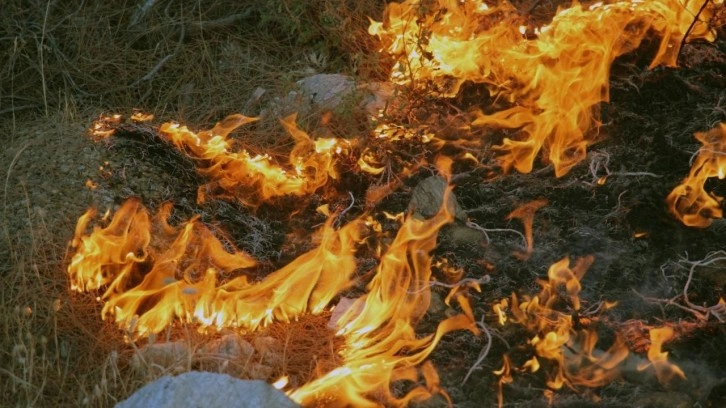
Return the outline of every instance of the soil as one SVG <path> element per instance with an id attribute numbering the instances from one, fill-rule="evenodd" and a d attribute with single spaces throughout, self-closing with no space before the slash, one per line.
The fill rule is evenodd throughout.
<path id="1" fill-rule="evenodd" d="M 480 168 L 461 168 L 455 178 L 455 193 L 469 220 L 485 228 L 522 230 L 519 221 L 507 221 L 505 216 L 523 203 L 544 198 L 549 203 L 535 214 L 533 252 L 526 261 L 513 255 L 523 245 L 514 232 L 490 232 L 488 243 L 485 239 L 440 243 L 436 255 L 465 270 L 467 277 L 477 278 L 489 273 L 491 281 L 471 297 L 475 317 L 483 316 L 494 338 L 488 356 L 463 386 L 462 381 L 484 347 L 487 337 L 458 332 L 446 336 L 432 355 L 443 385 L 457 407 L 496 406 L 498 377 L 491 373 L 501 367 L 505 352 L 525 361 L 527 336 L 519 330 L 499 328 L 490 305 L 514 293 L 535 295 L 550 265 L 564 257 L 594 256 L 594 261 L 582 281 L 581 299 L 585 308 L 605 299 L 618 304 L 602 315 L 598 329 L 604 350 L 626 322 L 638 321 L 649 326 L 692 324 L 696 327 L 666 345 L 670 359 L 684 370 L 687 380 L 663 386 L 646 373 L 624 369 L 623 375 L 604 387 L 593 389 L 577 388 L 548 393 L 544 374 L 515 373 L 513 382 L 503 387 L 505 406 L 615 407 L 726 406 L 726 325 L 709 322 L 698 326 L 693 316 L 679 308 L 651 300 L 676 298 L 682 291 L 689 271 L 685 260 L 696 261 L 725 248 L 726 220 L 716 220 L 708 229 L 686 228 L 669 214 L 663 200 L 689 171 L 689 160 L 700 146 L 692 133 L 707 130 L 726 119 L 726 41 L 685 46 L 681 68 L 648 70 L 644 56 L 625 56 L 612 69 L 612 101 L 603 104 L 599 143 L 590 146 L 587 159 L 562 178 L 555 178 L 552 167 L 540 164 L 533 173 L 492 176 Z M 304 211 L 292 218 L 283 204 L 264 206 L 253 213 L 236 204 L 213 200 L 203 205 L 196 204 L 196 189 L 202 180 L 192 171 L 191 163 L 167 148 L 129 137 L 117 137 L 97 144 L 84 135 L 93 113 L 79 117 L 53 116 L 43 121 L 13 123 L 0 156 L 7 173 L 3 199 L 3 224 L 16 246 L 33 245 L 30 229 L 43 231 L 61 246 L 71 238 L 76 219 L 90 206 L 113 209 L 126 198 L 138 195 L 150 209 L 165 201 L 174 201 L 176 220 L 186 219 L 192 214 L 201 214 L 203 220 L 227 232 L 236 245 L 272 266 L 279 266 L 304 249 L 290 245 L 289 237 L 298 229 L 310 228 L 316 197 L 307 202 Z M 697 270 L 688 294 L 693 304 L 712 305 L 726 295 L 726 266 Z M 411 190 L 430 173 L 423 170 L 406 180 L 401 188 L 376 205 L 374 213 L 407 211 Z M 720 196 L 726 195 L 726 182 L 712 181 L 707 188 Z M 610 175 L 602 185 L 597 181 L 607 173 L 603 165 L 593 172 L 596 163 L 606 164 L 608 171 L 640 175 Z M 440 316 L 433 315 L 421 323 L 422 333 L 430 329 Z M 363 203 L 365 189 L 357 188 L 356 202 Z M 634 352 L 644 357 L 644 349 L 631 345 Z M 358 203 L 349 216 L 364 211 Z M 438 399 L 421 406 L 435 406 L 442 401 Z M 98 187 L 85 186 L 88 179 Z"/>

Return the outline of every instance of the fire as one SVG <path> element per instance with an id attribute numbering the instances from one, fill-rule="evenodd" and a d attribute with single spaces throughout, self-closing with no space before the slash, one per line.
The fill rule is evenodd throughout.
<path id="1" fill-rule="evenodd" d="M 705 184 L 708 179 L 715 177 L 722 180 L 726 175 L 726 123 L 722 123 L 707 132 L 698 132 L 694 135 L 703 145 L 698 152 L 689 174 L 679 186 L 675 187 L 666 199 L 670 212 L 687 226 L 704 228 L 710 226 L 713 220 L 723 216 L 723 211 L 721 207 L 722 198 L 705 190 Z"/>
<path id="2" fill-rule="evenodd" d="M 255 207 L 264 202 L 287 195 L 300 196 L 309 194 L 326 184 L 329 180 L 338 178 L 338 173 L 335 167 L 336 158 L 349 150 L 350 142 L 341 139 L 323 138 L 315 140 L 297 126 L 295 114 L 282 119 L 281 123 L 296 143 L 289 155 L 287 166 L 278 165 L 268 154 L 252 154 L 245 149 L 237 149 L 235 141 L 229 137 L 230 133 L 241 127 L 258 119 L 234 113 L 209 130 L 195 133 L 184 126 L 174 123 L 163 123 L 159 129 L 160 133 L 180 150 L 199 160 L 198 171 L 212 180 L 207 185 L 200 187 L 198 198 L 202 203 L 208 195 L 240 201 L 247 205 Z"/>
<path id="3" fill-rule="evenodd" d="M 134 339 L 156 333 L 177 321 L 195 324 L 201 329 L 231 327 L 253 330 L 274 320 L 287 321 L 304 313 L 321 313 L 338 293 L 350 285 L 350 278 L 355 268 L 354 250 L 361 237 L 362 221 L 356 220 L 337 230 L 332 227 L 333 216 L 322 229 L 320 245 L 254 285 L 238 272 L 255 266 L 255 261 L 245 253 L 237 251 L 228 252 L 220 241 L 196 217 L 176 228 L 167 222 L 172 207 L 168 203 L 152 218 L 137 199 L 130 199 L 121 206 L 105 227 L 95 226 L 90 234 L 85 233 L 95 217 L 95 211 L 90 210 L 79 219 L 72 245 L 75 252 L 68 269 L 73 289 L 79 291 L 102 290 L 103 318 L 111 318 Z M 438 375 L 426 358 L 434 349 L 443 335 L 453 330 L 466 329 L 478 333 L 471 312 L 451 317 L 440 323 L 435 333 L 422 337 L 417 336 L 414 327 L 427 310 L 429 302 L 432 255 L 439 229 L 454 218 L 445 207 L 431 220 L 406 219 L 393 242 L 382 256 L 374 277 L 368 286 L 369 293 L 361 298 L 338 320 L 339 334 L 345 339 L 345 346 L 340 353 L 344 364 L 289 394 L 294 400 L 310 405 L 320 398 L 361 406 L 376 405 L 370 398 L 371 391 L 378 390 L 385 404 L 403 406 L 409 402 L 428 398 L 435 393 L 446 395 L 439 385 Z M 388 387 L 392 383 L 404 380 L 425 382 L 401 398 L 394 396 Z M 275 385 L 285 387 L 285 380 L 281 379 Z"/>
<path id="4" fill-rule="evenodd" d="M 564 258 L 551 266 L 548 271 L 548 281 L 540 283 L 543 289 L 534 297 L 524 296 L 521 301 L 514 293 L 509 303 L 505 299 L 495 304 L 494 309 L 498 315 L 500 324 L 505 324 L 509 321 L 522 326 L 530 333 L 534 334 L 529 341 L 534 350 L 534 356 L 522 365 L 521 370 L 538 371 L 542 366 L 540 359 L 548 360 L 555 368 L 548 373 L 547 387 L 557 390 L 566 385 L 570 387 L 598 387 L 606 384 L 619 375 L 618 365 L 624 361 L 629 353 L 623 341 L 618 338 L 607 351 L 597 351 L 598 336 L 594 331 L 586 327 L 581 327 L 580 317 L 581 309 L 579 294 L 581 287 L 580 281 L 593 261 L 592 257 L 579 258 L 571 267 L 569 258 Z M 569 312 L 558 310 L 557 306 L 563 303 L 569 306 Z M 506 319 L 505 312 L 508 308 L 512 317 Z M 565 299 L 560 294 L 560 287 L 564 289 Z M 508 360 L 505 365 L 512 363 Z"/>
<path id="5" fill-rule="evenodd" d="M 252 330 L 273 320 L 287 321 L 307 312 L 320 314 L 338 292 L 350 284 L 350 276 L 355 268 L 354 251 L 362 223 L 355 220 L 339 230 L 332 228 L 332 219 L 322 228 L 320 245 L 256 284 L 238 272 L 252 268 L 256 263 L 249 255 L 239 251 L 228 252 L 222 242 L 195 217 L 177 228 L 167 222 L 172 205 L 165 205 L 153 219 L 136 198 L 124 203 L 105 227 L 95 226 L 90 236 L 84 234 L 95 215 L 92 209 L 79 219 L 72 245 L 75 253 L 68 268 L 72 289 L 79 291 L 103 290 L 103 318 L 111 318 L 133 338 L 160 332 L 176 320 L 213 328 L 236 327 Z"/>
<path id="6" fill-rule="evenodd" d="M 414 329 L 416 323 L 427 310 L 430 299 L 429 281 L 431 276 L 432 254 L 439 229 L 454 219 L 444 206 L 434 218 L 425 221 L 410 217 L 405 220 L 393 242 L 382 257 L 374 277 L 368 286 L 368 293 L 357 301 L 338 322 L 339 332 L 345 339 L 345 347 L 341 352 L 344 362 L 342 366 L 311 382 L 290 394 L 293 399 L 305 405 L 314 405 L 318 398 L 332 399 L 342 405 L 359 406 L 377 406 L 365 396 L 374 392 L 381 400 L 377 403 L 389 406 L 406 406 L 410 402 L 428 398 L 434 393 L 444 393 L 438 386 L 438 377 L 433 367 L 424 363 L 425 359 L 434 349 L 443 335 L 453 330 L 467 329 L 477 333 L 476 324 L 464 313 L 442 321 L 434 334 L 418 338 Z M 388 386 L 397 381 L 408 380 L 416 382 L 422 376 L 426 386 L 419 386 L 401 398 L 394 397 Z M 421 371 L 416 368 L 422 364 Z"/>
<path id="7" fill-rule="evenodd" d="M 515 254 L 520 260 L 527 260 L 532 253 L 534 244 L 533 235 L 533 225 L 535 212 L 549 203 L 546 199 L 538 199 L 522 205 L 510 213 L 506 218 L 507 220 L 518 219 L 522 222 L 525 231 L 526 249 L 522 252 L 516 252 Z"/>
<path id="8" fill-rule="evenodd" d="M 513 105 L 497 112 L 477 114 L 473 125 L 518 129 L 519 137 L 506 139 L 496 148 L 502 152 L 499 161 L 505 171 L 513 169 L 526 174 L 532 170 L 535 159 L 541 151 L 543 160 L 554 165 L 556 177 L 564 175 L 585 157 L 587 146 L 593 142 L 590 128 L 598 126 L 597 104 L 609 101 L 608 83 L 611 64 L 616 58 L 637 48 L 650 32 L 661 37 L 660 47 L 650 66 L 676 66 L 680 47 L 684 40 L 715 40 L 715 32 L 707 24 L 715 4 L 723 1 L 693 0 L 682 2 L 675 0 L 630 0 L 594 4 L 588 7 L 576 3 L 570 8 L 559 11 L 550 24 L 539 28 L 530 36 L 519 31 L 526 22 L 508 1 L 494 8 L 480 0 L 466 1 L 439 0 L 424 6 L 417 0 L 388 4 L 383 22 L 372 22 L 368 32 L 380 38 L 384 50 L 398 61 L 391 71 L 391 81 L 423 88 L 433 84 L 442 96 L 455 96 L 465 81 L 485 84 L 493 97 Z"/>
<path id="9" fill-rule="evenodd" d="M 370 33 L 379 37 L 385 50 L 398 61 L 390 75 L 393 82 L 418 88 L 433 86 L 443 97 L 454 97 L 466 81 L 485 84 L 492 97 L 506 105 L 502 110 L 475 113 L 472 125 L 514 129 L 518 134 L 496 146 L 503 171 L 531 172 L 538 156 L 554 166 L 555 176 L 563 176 L 584 158 L 599 125 L 598 105 L 609 100 L 608 80 L 612 63 L 619 56 L 636 49 L 648 34 L 659 35 L 661 44 L 650 66 L 675 66 L 682 42 L 698 39 L 714 40 L 714 32 L 705 24 L 719 0 L 626 0 L 560 9 L 550 24 L 531 28 L 508 1 L 493 7 L 481 0 L 439 0 L 425 8 L 419 0 L 388 4 L 384 21 L 371 23 Z M 366 228 L 382 233 L 368 213 L 338 228 L 336 215 L 326 203 L 317 209 L 329 219 L 315 235 L 316 247 L 261 279 L 254 279 L 256 260 L 216 235 L 195 216 L 177 226 L 169 223 L 172 205 L 166 203 L 154 216 L 135 198 L 99 220 L 93 208 L 79 218 L 71 245 L 74 254 L 67 269 L 73 291 L 99 291 L 103 318 L 112 320 L 134 341 L 183 322 L 208 331 L 230 328 L 251 332 L 274 321 L 288 322 L 307 313 L 319 314 L 331 306 L 333 300 L 352 285 L 357 266 L 355 254 Z M 337 335 L 343 339 L 340 366 L 295 389 L 285 375 L 272 384 L 303 405 L 402 406 L 439 394 L 448 399 L 429 356 L 445 334 L 458 329 L 480 333 L 467 292 L 469 288 L 480 291 L 479 280 L 455 283 L 445 301 L 457 300 L 461 313 L 441 321 L 434 332 L 420 336 L 415 329 L 430 305 L 433 256 L 439 230 L 455 219 L 445 204 L 432 219 L 385 215 L 402 222 L 393 242 L 375 252 L 379 260 L 364 294 L 337 320 Z M 175 122 L 161 124 L 160 138 L 196 161 L 198 172 L 211 180 L 197 193 L 200 203 L 209 197 L 238 201 L 252 208 L 286 196 L 300 197 L 314 193 L 339 178 L 344 157 L 369 176 L 394 179 L 365 191 L 368 209 L 403 183 L 400 179 L 427 165 L 425 159 L 403 165 L 399 173 L 376 149 L 395 154 L 394 142 L 419 142 L 436 148 L 444 143 L 424 126 L 415 129 L 381 122 L 360 154 L 350 160 L 356 144 L 341 138 L 314 138 L 297 126 L 295 114 L 281 120 L 282 126 L 295 143 L 284 163 L 252 149 L 229 135 L 259 118 L 233 114 L 206 131 L 195 132 Z M 583 308 L 581 280 L 594 259 L 588 255 L 573 262 L 568 257 L 552 264 L 538 294 L 499 299 L 492 308 L 500 325 L 516 325 L 524 329 L 530 355 L 524 363 L 504 354 L 499 376 L 499 405 L 503 405 L 503 388 L 517 372 L 545 372 L 549 389 L 604 386 L 619 375 L 618 367 L 630 353 L 618 336 L 606 350 L 599 349 L 597 331 L 589 324 L 598 320 L 598 311 L 614 306 L 606 303 L 593 312 Z M 726 123 L 696 136 L 703 144 L 689 175 L 667 198 L 672 212 L 687 225 L 705 227 L 722 215 L 721 198 L 704 191 L 707 178 L 724 178 L 726 171 Z M 662 383 L 685 374 L 669 361 L 661 346 L 674 335 L 671 329 L 652 329 L 648 358 Z M 527 248 L 516 256 L 525 260 L 533 253 L 533 218 L 548 201 L 540 199 L 522 205 L 507 216 L 523 223 Z M 121 116 L 102 116 L 90 130 L 96 140 L 112 136 Z M 438 167 L 450 180 L 454 159 L 439 156 Z M 416 384 L 403 396 L 392 392 L 391 385 L 400 382 Z M 131 119 L 137 122 L 153 120 L 153 116 L 138 112 Z M 451 281 L 464 277 L 464 270 L 449 270 Z M 465 160 L 479 160 L 467 151 Z"/>
<path id="10" fill-rule="evenodd" d="M 681 369 L 667 360 L 668 352 L 662 352 L 662 345 L 670 340 L 674 337 L 674 332 L 672 328 L 668 327 L 662 327 L 660 328 L 653 328 L 649 330 L 651 343 L 647 353 L 648 360 L 655 370 L 656 376 L 661 383 L 669 383 L 675 376 L 685 380 L 685 375 Z M 641 370 L 650 366 L 646 364 L 639 367 Z"/>

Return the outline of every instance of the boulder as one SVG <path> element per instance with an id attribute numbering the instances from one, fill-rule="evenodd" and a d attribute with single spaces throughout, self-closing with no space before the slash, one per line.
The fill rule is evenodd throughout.
<path id="1" fill-rule="evenodd" d="M 300 407 L 297 403 L 291 400 L 283 393 L 263 381 L 249 381 L 237 379 L 228 375 L 205 372 L 192 371 L 175 377 L 165 376 L 139 389 L 126 400 L 117 404 L 116 408 L 145 408 L 149 407 L 160 408 L 225 408 L 230 407 L 245 408 L 268 407 L 289 408 Z"/>

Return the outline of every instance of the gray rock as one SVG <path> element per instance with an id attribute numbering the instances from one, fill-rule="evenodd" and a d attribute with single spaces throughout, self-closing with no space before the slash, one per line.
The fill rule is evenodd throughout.
<path id="1" fill-rule="evenodd" d="M 444 192 L 447 186 L 447 182 L 444 178 L 437 176 L 432 176 L 423 180 L 414 188 L 409 205 L 409 210 L 413 212 L 414 216 L 420 217 L 426 219 L 433 217 L 438 212 L 442 205 Z M 449 212 L 457 219 L 461 221 L 466 221 L 466 214 L 463 209 L 459 204 L 454 193 L 452 191 L 448 196 L 446 205 Z"/>
<path id="2" fill-rule="evenodd" d="M 349 76 L 338 74 L 318 74 L 301 79 L 297 83 L 304 94 L 311 98 L 313 103 L 321 108 L 332 110 L 341 105 L 345 98 L 350 96 L 355 91 L 356 87 L 354 82 Z"/>
<path id="3" fill-rule="evenodd" d="M 116 408 L 145 408 L 149 407 L 160 408 L 225 408 L 229 407 L 246 408 L 268 407 L 289 408 L 299 407 L 299 405 L 291 400 L 283 393 L 263 381 L 251 381 L 239 380 L 228 375 L 193 371 L 175 377 L 167 376 L 162 377 L 136 391 L 130 398 L 117 404 Z"/>

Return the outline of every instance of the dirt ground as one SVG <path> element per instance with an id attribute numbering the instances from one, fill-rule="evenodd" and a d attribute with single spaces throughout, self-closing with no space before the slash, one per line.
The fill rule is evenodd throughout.
<path id="1" fill-rule="evenodd" d="M 686 282 L 690 263 L 726 248 L 726 220 L 717 220 L 706 229 L 684 227 L 668 213 L 664 199 L 689 171 L 689 160 L 701 145 L 692 137 L 695 131 L 705 131 L 726 120 L 726 39 L 712 44 L 686 45 L 682 57 L 682 68 L 647 70 L 647 53 L 620 58 L 612 69 L 611 102 L 602 105 L 601 141 L 589 147 L 587 158 L 564 177 L 555 179 L 552 167 L 538 165 L 533 173 L 491 176 L 487 168 L 461 168 L 454 180 L 456 195 L 469 220 L 487 229 L 521 229 L 521 224 L 504 218 L 524 202 L 545 198 L 548 203 L 534 217 L 534 252 L 525 262 L 512 255 L 522 246 L 519 236 L 508 231 L 490 232 L 488 240 L 441 241 L 436 253 L 475 278 L 489 273 L 491 279 L 472 300 L 475 316 L 484 316 L 493 337 L 488 355 L 465 384 L 461 382 L 487 343 L 487 337 L 458 332 L 446 336 L 431 356 L 440 373 L 442 384 L 456 407 L 496 406 L 498 377 L 491 373 L 502 366 L 502 355 L 509 353 L 516 359 L 527 355 L 526 336 L 521 331 L 498 327 L 490 305 L 512 293 L 535 294 L 550 265 L 563 257 L 594 256 L 594 262 L 582 281 L 581 300 L 586 307 L 604 299 L 618 304 L 604 313 L 597 327 L 604 350 L 627 322 L 638 321 L 646 325 L 695 323 L 694 317 L 679 308 L 652 300 L 678 297 Z M 203 220 L 227 232 L 236 245 L 276 267 L 296 255 L 284 239 L 298 228 L 310 228 L 309 220 L 288 223 L 289 211 L 279 204 L 263 207 L 253 214 L 234 204 L 214 200 L 202 206 L 196 204 L 196 189 L 201 180 L 186 161 L 171 150 L 124 137 L 96 144 L 85 133 L 98 111 L 71 114 L 63 109 L 44 118 L 2 115 L 0 162 L 3 179 L 1 223 L 8 245 L 0 246 L 0 271 L 10 286 L 21 287 L 26 278 L 47 291 L 47 297 L 25 305 L 23 291 L 5 288 L 2 295 L 18 298 L 17 308 L 48 309 L 58 300 L 63 308 L 89 313 L 73 322 L 61 322 L 54 350 L 68 360 L 120 351 L 122 372 L 133 352 L 113 326 L 101 322 L 91 297 L 71 293 L 66 285 L 67 246 L 78 218 L 88 207 L 113 210 L 127 197 L 138 196 L 151 209 L 168 200 L 175 202 L 175 220 L 201 213 Z M 709 322 L 684 332 L 666 346 L 669 356 L 686 374 L 686 379 L 663 387 L 651 375 L 626 366 L 621 376 L 602 388 L 563 389 L 549 395 L 543 374 L 518 373 L 503 389 L 505 406 L 710 407 L 726 406 L 726 325 Z M 698 270 L 688 291 L 692 302 L 710 306 L 726 295 L 726 260 Z M 375 212 L 406 212 L 412 189 L 429 174 L 427 169 L 407 179 L 402 187 L 376 206 Z M 722 179 L 706 186 L 717 195 L 726 197 L 726 184 Z M 432 329 L 441 316 L 434 314 L 420 324 L 422 333 Z M 89 388 L 88 373 L 75 373 L 67 378 Z M 74 388 L 70 383 L 42 391 L 50 394 Z M 9 350 L 3 353 L 3 367 L 14 367 Z M 89 391 L 66 396 L 69 407 Z M 120 399 L 134 389 L 118 389 L 109 393 Z M 13 333 L 5 324 L 6 337 L 23 337 L 25 332 Z M 79 342 L 77 330 L 85 330 L 90 338 Z M 644 350 L 631 343 L 632 351 L 644 358 Z M 437 406 L 443 401 L 436 399 L 420 406 Z M 113 399 L 97 400 L 99 406 L 111 404 Z M 316 202 L 309 202 L 305 212 L 313 211 Z M 366 189 L 357 190 L 359 204 Z M 362 213 L 361 203 L 350 214 Z M 22 275 L 17 273 L 19 263 L 24 265 Z M 597 181 L 610 172 L 604 184 Z M 90 189 L 87 179 L 99 186 Z"/>

